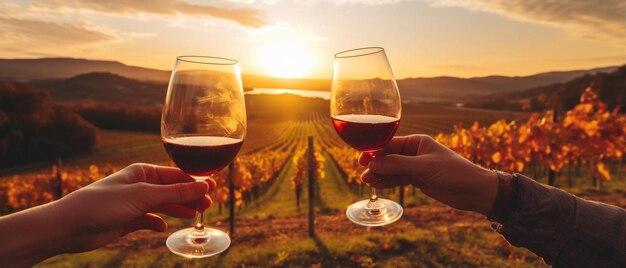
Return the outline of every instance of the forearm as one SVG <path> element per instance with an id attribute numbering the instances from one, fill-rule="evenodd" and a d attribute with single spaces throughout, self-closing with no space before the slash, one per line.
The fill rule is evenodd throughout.
<path id="1" fill-rule="evenodd" d="M 596 263 L 596 267 L 610 267 L 610 264 L 616 263 L 620 267 L 626 267 L 626 210 L 618 207 L 596 202 L 576 198 L 576 212 L 574 218 L 574 224 L 572 233 L 569 238 L 564 244 L 559 256 L 554 260 L 554 264 L 569 265 L 570 267 L 573 260 L 578 263 L 582 263 L 586 260 Z"/>
<path id="2" fill-rule="evenodd" d="M 517 207 L 502 224 L 501 232 L 509 242 L 516 246 L 526 247 L 549 262 L 556 265 L 575 266 L 596 265 L 601 264 L 608 267 L 626 265 L 626 231 L 626 210 L 614 206 L 583 200 L 553 187 L 543 185 L 525 177 L 517 175 L 518 194 Z"/>
<path id="3" fill-rule="evenodd" d="M 67 223 L 71 223 L 62 212 L 56 202 L 46 204 L 9 215 L 0 218 L 0 239 L 3 241 L 0 244 L 0 263 L 9 267 L 28 267 L 38 263 L 50 257 L 66 252 L 71 239 L 71 226 Z"/>

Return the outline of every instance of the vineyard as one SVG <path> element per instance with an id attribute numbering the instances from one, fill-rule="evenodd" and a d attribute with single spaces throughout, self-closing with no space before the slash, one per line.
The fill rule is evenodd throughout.
<path id="1" fill-rule="evenodd" d="M 611 173 L 624 174 L 624 153 L 626 149 L 626 116 L 619 114 L 617 109 L 608 112 L 605 104 L 599 101 L 596 94 L 589 87 L 580 98 L 580 103 L 565 114 L 561 120 L 551 111 L 541 114 L 533 114 L 525 121 L 520 122 L 500 120 L 488 126 L 482 127 L 477 121 L 470 128 L 455 127 L 452 133 L 436 135 L 436 139 L 468 159 L 487 167 L 512 172 L 523 172 L 538 177 L 540 173 L 550 172 L 549 184 L 554 185 L 556 175 L 566 167 L 569 187 L 573 186 L 573 170 L 580 170 L 580 166 L 587 166 L 587 177 L 592 178 L 596 187 L 600 187 L 602 181 L 610 181 L 612 177 Z"/>
<path id="2" fill-rule="evenodd" d="M 535 267 L 542 262 L 526 250 L 513 248 L 489 228 L 488 223 L 475 214 L 456 211 L 431 201 L 414 188 L 386 189 L 379 193 L 383 197 L 400 201 L 406 209 L 404 218 L 397 223 L 383 228 L 362 228 L 349 223 L 343 212 L 348 205 L 367 196 L 368 190 L 359 177 L 364 168 L 357 163 L 358 152 L 346 146 L 335 133 L 330 122 L 327 101 L 290 96 L 269 96 L 257 95 L 247 99 L 249 123 L 248 133 L 241 151 L 231 168 L 225 169 L 215 177 L 219 188 L 211 195 L 216 204 L 207 211 L 210 224 L 227 231 L 224 221 L 230 218 L 225 209 L 234 209 L 233 248 L 219 257 L 196 261 L 183 260 L 169 254 L 163 245 L 167 234 L 138 233 L 105 248 L 85 254 L 60 256 L 47 261 L 42 265 L 137 266 L 239 266 L 243 264 L 270 266 L 298 265 L 371 266 L 378 264 L 393 266 L 408 266 L 418 264 L 429 266 L 521 266 Z M 605 109 L 591 91 L 581 97 L 581 104 L 559 119 L 550 114 L 533 114 L 411 104 L 405 104 L 398 134 L 424 133 L 436 136 L 438 140 L 469 159 L 488 167 L 529 174 L 540 181 L 548 178 L 551 171 L 559 176 L 566 169 L 571 188 L 582 185 L 595 178 L 613 183 L 619 188 L 626 184 L 620 178 L 626 141 L 626 123 L 624 116 Z M 135 162 L 172 165 L 161 145 L 160 137 L 155 134 L 106 130 L 102 132 L 102 148 L 97 152 L 83 156 L 7 169 L 0 172 L 0 213 L 6 214 L 51 201 Z M 314 204 L 317 237 L 312 239 L 307 238 L 305 216 L 308 204 Z M 167 218 L 171 232 L 189 225 L 189 221 Z M 622 194 L 606 192 L 615 199 L 604 200 L 621 205 L 626 198 Z M 313 184 L 307 183 L 309 166 L 313 172 Z M 308 137 L 312 137 L 314 151 L 308 152 Z M 311 186 L 314 200 L 306 194 Z M 260 249 L 257 245 L 269 245 Z"/>

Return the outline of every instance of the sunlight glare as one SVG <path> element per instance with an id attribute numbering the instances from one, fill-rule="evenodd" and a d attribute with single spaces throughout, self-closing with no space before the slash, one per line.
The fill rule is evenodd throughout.
<path id="1" fill-rule="evenodd" d="M 313 58 L 307 50 L 300 46 L 290 43 L 277 43 L 279 44 L 269 45 L 262 49 L 260 54 L 262 67 L 266 73 L 273 77 L 288 78 L 301 78 L 307 75 L 312 68 Z"/>

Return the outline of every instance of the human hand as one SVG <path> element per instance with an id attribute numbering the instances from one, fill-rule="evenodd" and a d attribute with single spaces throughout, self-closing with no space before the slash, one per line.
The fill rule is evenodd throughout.
<path id="1" fill-rule="evenodd" d="M 197 210 L 202 211 L 211 205 L 211 199 L 206 195 L 209 189 L 215 189 L 216 185 L 215 181 L 209 180 L 197 182 L 192 178 L 177 168 L 157 166 L 146 164 L 133 164 L 105 178 L 91 184 L 66 196 L 55 203 L 55 211 L 60 212 L 67 222 L 66 228 L 71 231 L 66 251 L 73 252 L 83 252 L 101 247 L 129 233 L 142 229 L 147 229 L 155 231 L 166 231 L 167 225 L 163 219 L 154 213 L 160 213 L 179 218 L 191 218 L 195 216 Z"/>
<path id="2" fill-rule="evenodd" d="M 359 158 L 360 164 L 369 168 L 360 176 L 363 181 L 376 188 L 388 188 L 403 185 L 410 184 L 421 189 L 423 193 L 445 204 L 458 209 L 474 211 L 487 215 L 492 206 L 497 194 L 498 180 L 496 173 L 478 166 L 426 135 L 395 136 L 388 144 L 384 150 L 376 153 L 374 157 L 364 153 Z"/>

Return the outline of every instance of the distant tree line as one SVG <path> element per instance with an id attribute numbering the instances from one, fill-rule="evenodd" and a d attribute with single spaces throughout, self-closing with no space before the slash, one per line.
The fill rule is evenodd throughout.
<path id="1" fill-rule="evenodd" d="M 620 113 L 626 113 L 626 65 L 610 73 L 599 73 L 591 75 L 585 75 L 574 79 L 567 82 L 544 86 L 517 92 L 507 92 L 485 97 L 480 100 L 469 101 L 468 106 L 492 109 L 515 110 L 535 111 L 554 110 L 558 114 L 562 114 L 566 111 L 570 110 L 578 104 L 579 98 L 588 86 L 591 86 L 597 94 L 599 99 L 606 104 L 610 110 L 617 108 Z"/>
<path id="2" fill-rule="evenodd" d="M 85 119 L 101 129 L 110 129 L 134 131 L 154 132 L 158 133 L 160 131 L 161 107 L 147 106 L 140 106 L 117 103 L 109 102 L 80 101 L 78 102 L 66 103 L 58 105 L 75 112 Z"/>
<path id="3" fill-rule="evenodd" d="M 68 108 L 54 105 L 49 93 L 45 90 L 35 88 L 30 84 L 5 82 L 0 84 L 0 167 L 5 167 L 80 153 L 95 150 L 99 144 L 99 131 L 94 125 L 84 120 L 80 115 Z"/>

